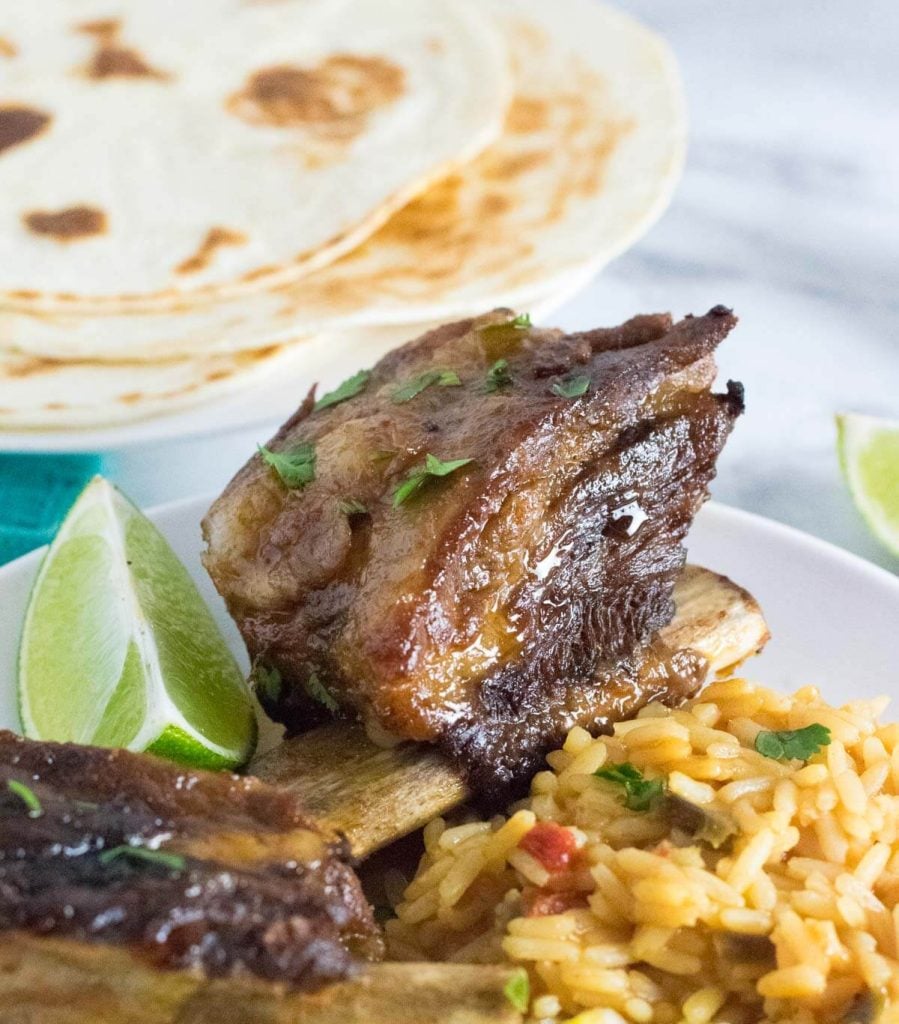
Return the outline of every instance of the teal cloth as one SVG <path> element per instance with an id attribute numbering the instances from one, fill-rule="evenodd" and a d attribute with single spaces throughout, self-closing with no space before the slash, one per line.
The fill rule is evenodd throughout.
<path id="1" fill-rule="evenodd" d="M 94 454 L 53 455 L 35 454 L 1 454 L 0 459 L 0 565 L 49 542 L 53 537 L 66 513 L 82 489 L 93 476 L 102 471 L 102 458 Z"/>

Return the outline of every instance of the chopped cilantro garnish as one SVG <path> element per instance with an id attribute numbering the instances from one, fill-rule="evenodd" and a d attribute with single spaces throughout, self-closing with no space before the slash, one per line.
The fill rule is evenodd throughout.
<path id="1" fill-rule="evenodd" d="M 647 811 L 655 800 L 664 793 L 664 782 L 660 779 L 646 779 L 640 770 L 630 763 L 625 762 L 600 768 L 593 773 L 596 777 L 623 787 L 625 807 L 635 811 Z"/>
<path id="2" fill-rule="evenodd" d="M 310 697 L 322 705 L 330 712 L 335 714 L 339 709 L 339 704 L 318 677 L 317 673 L 313 671 L 310 674 L 306 682 L 306 690 Z"/>
<path id="3" fill-rule="evenodd" d="M 128 845 L 120 845 L 104 851 L 100 853 L 99 858 L 100 863 L 105 865 L 121 858 L 156 865 L 174 871 L 182 871 L 186 866 L 186 859 L 181 855 L 164 851 Z"/>
<path id="4" fill-rule="evenodd" d="M 314 445 L 308 442 L 303 442 L 288 450 L 277 452 L 272 451 L 263 446 L 259 446 L 259 451 L 263 459 L 276 473 L 286 487 L 293 489 L 302 487 L 314 480 L 316 456 Z"/>
<path id="5" fill-rule="evenodd" d="M 341 383 L 335 390 L 325 394 L 315 402 L 313 410 L 318 411 L 341 403 L 359 394 L 366 386 L 371 376 L 371 370 L 361 370 Z"/>
<path id="6" fill-rule="evenodd" d="M 530 986 L 528 973 L 523 968 L 519 968 L 510 976 L 503 989 L 505 997 L 515 1010 L 523 1014 L 527 1012 L 530 1002 Z"/>
<path id="7" fill-rule="evenodd" d="M 34 818 L 38 817 L 44 812 L 40 801 L 30 787 L 14 779 L 7 780 L 7 787 L 10 792 L 20 799 L 27 809 L 30 817 Z"/>
<path id="8" fill-rule="evenodd" d="M 831 742 L 831 732 L 829 728 L 816 722 L 806 727 L 797 730 L 779 731 L 762 731 L 756 736 L 755 749 L 764 756 L 773 759 L 796 759 L 805 761 Z"/>
<path id="9" fill-rule="evenodd" d="M 398 507 L 416 492 L 430 479 L 447 476 L 473 461 L 469 458 L 460 459 L 444 462 L 431 454 L 427 454 L 425 466 L 413 471 L 405 481 L 393 493 L 393 504 L 394 508 Z"/>
<path id="10" fill-rule="evenodd" d="M 367 514 L 368 510 L 365 504 L 355 499 L 348 499 L 339 503 L 339 509 L 342 514 L 348 516 Z"/>
<path id="11" fill-rule="evenodd" d="M 570 377 L 563 381 L 553 384 L 552 389 L 553 393 L 561 397 L 568 398 L 575 398 L 584 395 L 589 389 L 591 382 L 590 376 L 580 375 Z"/>
<path id="12" fill-rule="evenodd" d="M 532 327 L 532 321 L 529 313 L 525 313 L 515 316 L 513 319 L 485 325 L 479 329 L 482 332 L 497 332 L 512 329 L 512 330 L 525 331 Z"/>
<path id="13" fill-rule="evenodd" d="M 434 385 L 442 387 L 453 387 L 461 385 L 461 381 L 456 371 L 435 369 L 424 373 L 408 381 L 394 390 L 391 395 L 392 401 L 396 404 L 406 403 L 428 388 Z"/>
<path id="14" fill-rule="evenodd" d="M 251 676 L 253 687 L 260 700 L 269 703 L 276 703 L 280 697 L 282 686 L 282 678 L 278 669 L 258 662 L 253 665 Z"/>
<path id="15" fill-rule="evenodd" d="M 507 359 L 499 358 L 491 367 L 488 371 L 486 376 L 485 389 L 488 393 L 493 393 L 512 383 L 512 379 L 509 373 Z"/>

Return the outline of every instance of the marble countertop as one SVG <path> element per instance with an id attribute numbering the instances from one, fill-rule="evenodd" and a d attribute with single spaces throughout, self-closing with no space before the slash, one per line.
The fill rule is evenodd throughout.
<path id="1" fill-rule="evenodd" d="M 558 322 L 569 329 L 618 322 L 637 311 L 703 312 L 719 302 L 735 308 L 742 323 L 720 353 L 722 375 L 745 383 L 748 409 L 722 458 L 714 497 L 807 530 L 896 571 L 899 563 L 866 532 L 841 481 L 835 450 L 834 413 L 851 410 L 899 418 L 899 65 L 899 4 L 894 0 L 831 0 L 815 5 L 758 0 L 752 4 L 723 4 L 710 0 L 685 0 L 664 4 L 646 0 L 624 0 L 619 5 L 663 33 L 677 52 L 685 78 L 691 119 L 691 140 L 685 176 L 669 211 L 650 234 L 557 313 Z M 143 505 L 220 487 L 260 440 L 257 433 L 133 450 L 110 458 L 110 473 Z"/>

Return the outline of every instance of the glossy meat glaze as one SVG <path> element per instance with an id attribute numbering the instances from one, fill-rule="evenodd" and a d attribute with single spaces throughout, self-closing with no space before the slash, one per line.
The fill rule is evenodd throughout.
<path id="1" fill-rule="evenodd" d="M 354 973 L 361 962 L 381 956 L 380 936 L 353 870 L 304 817 L 294 797 L 252 779 L 188 770 L 150 756 L 68 744 L 36 743 L 0 731 L 0 937 L 26 932 L 125 947 L 145 964 L 158 969 L 192 970 L 211 978 L 250 975 L 307 990 Z"/>
<path id="2" fill-rule="evenodd" d="M 206 565 L 268 682 L 261 692 L 267 710 L 296 733 L 340 708 L 404 739 L 435 742 L 463 764 L 482 791 L 497 792 L 534 770 L 545 751 L 577 723 L 599 730 L 657 695 L 678 700 L 697 687 L 705 669 L 698 657 L 653 646 L 653 635 L 673 617 L 672 587 L 685 558 L 682 540 L 707 491 L 719 453 L 742 407 L 742 388 L 730 383 L 725 394 L 713 394 L 714 350 L 737 322 L 727 308 L 673 323 L 668 315 L 638 316 L 620 327 L 573 334 L 531 327 L 507 310 L 444 326 L 386 355 L 351 398 L 316 410 L 312 393 L 269 445 L 276 452 L 315 451 L 314 480 L 288 487 L 258 454 L 238 473 L 205 518 Z M 444 476 L 428 476 L 412 495 L 399 502 L 397 490 L 425 465 L 428 454 L 444 463 L 471 460 Z"/>

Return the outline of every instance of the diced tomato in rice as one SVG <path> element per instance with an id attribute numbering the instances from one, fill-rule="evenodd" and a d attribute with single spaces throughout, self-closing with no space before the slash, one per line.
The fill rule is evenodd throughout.
<path id="1" fill-rule="evenodd" d="M 519 847 L 540 863 L 551 874 L 566 870 L 577 850 L 577 842 L 570 830 L 553 822 L 539 822 L 520 840 Z"/>

